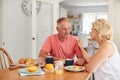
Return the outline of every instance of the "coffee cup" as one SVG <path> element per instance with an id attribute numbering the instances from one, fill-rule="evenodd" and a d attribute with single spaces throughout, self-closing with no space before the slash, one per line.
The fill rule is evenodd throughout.
<path id="1" fill-rule="evenodd" d="M 74 62 L 74 60 L 72 59 L 66 59 L 65 62 L 65 66 L 72 66 Z"/>
<path id="2" fill-rule="evenodd" d="M 47 56 L 46 59 L 46 64 L 53 64 L 53 56 Z"/>

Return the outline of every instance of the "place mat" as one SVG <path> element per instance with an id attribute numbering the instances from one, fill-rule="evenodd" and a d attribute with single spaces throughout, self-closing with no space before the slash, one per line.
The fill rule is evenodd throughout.
<path id="1" fill-rule="evenodd" d="M 38 70 L 34 72 L 30 72 L 26 69 L 28 68 L 21 68 L 23 69 L 19 69 L 18 71 L 21 77 L 22 76 L 29 76 L 33 75 L 31 76 L 36 75 L 41 75 L 46 73 L 40 68 L 36 69 Z"/>

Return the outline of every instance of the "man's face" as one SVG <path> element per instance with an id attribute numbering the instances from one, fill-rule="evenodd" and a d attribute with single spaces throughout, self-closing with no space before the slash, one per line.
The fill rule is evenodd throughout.
<path id="1" fill-rule="evenodd" d="M 62 21 L 62 23 L 57 26 L 57 30 L 60 37 L 65 38 L 67 38 L 70 33 L 70 22 L 66 21 Z"/>

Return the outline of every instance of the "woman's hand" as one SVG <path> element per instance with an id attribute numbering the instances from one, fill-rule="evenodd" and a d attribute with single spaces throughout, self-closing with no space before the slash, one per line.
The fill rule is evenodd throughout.
<path id="1" fill-rule="evenodd" d="M 82 48 L 83 48 L 82 42 L 80 40 L 77 42 L 79 47 Z"/>
<path id="2" fill-rule="evenodd" d="M 84 48 L 81 41 L 80 40 L 76 43 L 78 43 L 78 45 L 81 50 L 82 55 L 84 58 L 87 63 L 89 61 L 91 56 L 90 56 Z M 81 65 L 82 64 L 82 60 L 78 60 L 77 63 L 77 64 Z M 80 58 L 79 57 L 79 59 L 80 59 Z"/>
<path id="3" fill-rule="evenodd" d="M 75 63 L 77 65 L 84 65 L 85 61 L 86 62 L 84 58 L 82 57 L 78 59 Z"/>

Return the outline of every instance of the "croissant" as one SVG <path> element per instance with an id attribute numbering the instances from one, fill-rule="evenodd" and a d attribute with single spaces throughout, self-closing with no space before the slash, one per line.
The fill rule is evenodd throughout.
<path id="1" fill-rule="evenodd" d="M 33 59 L 31 58 L 22 58 L 17 62 L 21 64 L 25 64 L 29 65 L 34 63 Z"/>
<path id="2" fill-rule="evenodd" d="M 27 58 L 26 63 L 28 65 L 35 63 L 34 62 L 32 58 Z"/>
<path id="3" fill-rule="evenodd" d="M 26 58 L 21 58 L 18 62 L 18 63 L 23 64 L 25 64 L 26 60 Z"/>

